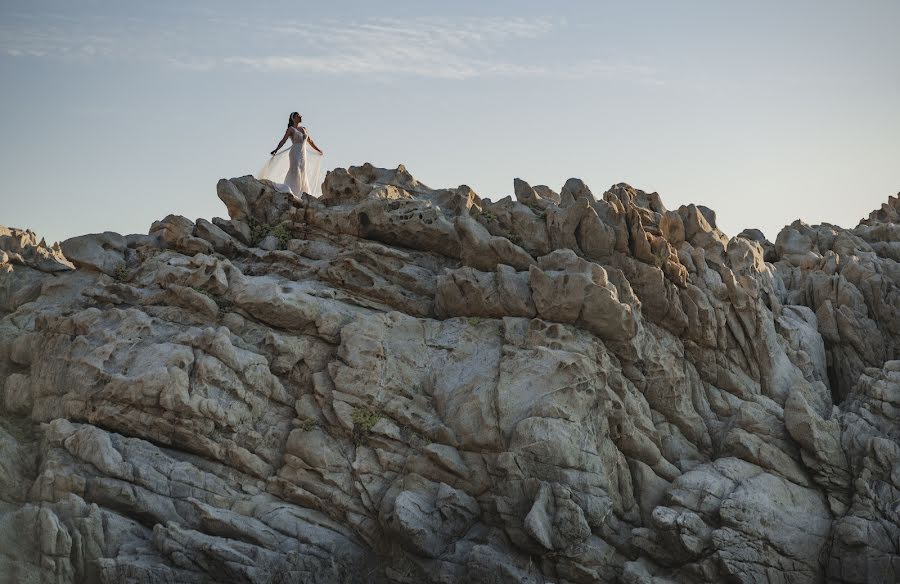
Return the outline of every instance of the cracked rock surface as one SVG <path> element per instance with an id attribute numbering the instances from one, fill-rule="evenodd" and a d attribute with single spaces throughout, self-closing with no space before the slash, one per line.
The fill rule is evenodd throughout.
<path id="1" fill-rule="evenodd" d="M 794 221 L 771 242 L 755 229 L 731 238 L 716 227 L 714 211 L 694 204 L 668 211 L 659 196 L 618 183 L 600 196 L 576 178 L 557 191 L 515 180 L 514 195 L 492 203 L 468 188 L 431 189 L 402 168 L 382 169 L 367 165 L 329 172 L 321 199 L 293 197 L 249 176 L 219 181 L 216 190 L 230 217 L 192 221 L 174 214 L 152 224 L 148 235 L 90 234 L 50 247 L 28 230 L 0 228 L 0 582 L 95 583 L 217 582 L 542 583 L 898 582 L 900 566 L 900 201 L 894 197 L 852 229 Z"/>

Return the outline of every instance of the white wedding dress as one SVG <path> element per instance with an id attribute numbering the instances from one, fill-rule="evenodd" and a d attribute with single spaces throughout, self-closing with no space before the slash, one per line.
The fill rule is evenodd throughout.
<path id="1" fill-rule="evenodd" d="M 303 192 L 316 197 L 321 196 L 321 186 L 320 175 L 322 155 L 308 147 L 308 133 L 304 127 L 289 127 L 292 145 L 288 148 L 277 153 L 264 165 L 256 175 L 259 180 L 266 179 L 272 181 L 277 189 L 284 192 L 289 192 L 299 197 Z"/>

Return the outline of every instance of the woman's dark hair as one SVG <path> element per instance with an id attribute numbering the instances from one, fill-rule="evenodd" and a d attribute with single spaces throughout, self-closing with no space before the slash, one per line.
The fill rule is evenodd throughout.
<path id="1" fill-rule="evenodd" d="M 293 116 L 295 115 L 299 115 L 299 112 L 292 112 L 289 116 L 288 127 L 292 127 L 293 125 Z"/>

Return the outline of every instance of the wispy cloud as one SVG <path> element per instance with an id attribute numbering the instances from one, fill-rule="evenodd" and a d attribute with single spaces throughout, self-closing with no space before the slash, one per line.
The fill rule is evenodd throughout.
<path id="1" fill-rule="evenodd" d="M 504 59 L 501 53 L 505 44 L 541 37 L 553 31 L 554 23 L 548 19 L 526 19 L 470 18 L 453 21 L 444 19 L 421 18 L 417 19 L 378 19 L 361 22 L 280 23 L 274 26 L 260 25 L 260 33 L 280 37 L 279 45 L 293 47 L 287 52 L 249 56 L 232 56 L 221 59 L 221 65 L 245 67 L 259 70 L 364 75 L 409 75 L 453 79 L 462 79 L 486 75 L 524 75 L 540 73 L 540 69 L 532 65 Z"/>
<path id="2" fill-rule="evenodd" d="M 136 48 L 127 42 L 128 35 L 136 32 L 138 22 L 133 19 L 124 20 L 113 26 L 105 18 L 91 18 L 81 19 L 54 13 L 37 16 L 32 14 L 16 13 L 8 16 L 0 26 L 0 53 L 12 57 L 46 58 L 86 62 L 104 58 L 132 58 L 138 55 Z"/>
<path id="3" fill-rule="evenodd" d="M 559 43 L 567 25 L 561 18 L 381 18 L 358 21 L 321 20 L 317 22 L 242 20 L 213 17 L 185 26 L 155 28 L 135 20 L 118 27 L 100 17 L 84 20 L 60 17 L 28 18 L 0 25 L 0 54 L 15 58 L 34 57 L 81 60 L 117 59 L 158 61 L 166 66 L 195 71 L 225 69 L 358 76 L 410 76 L 457 80 L 488 76 L 626 79 L 646 83 L 661 83 L 655 70 L 646 64 L 592 57 L 565 58 L 566 65 L 550 62 L 540 47 Z M 241 54 L 232 49 L 239 44 L 225 40 L 240 39 Z"/>

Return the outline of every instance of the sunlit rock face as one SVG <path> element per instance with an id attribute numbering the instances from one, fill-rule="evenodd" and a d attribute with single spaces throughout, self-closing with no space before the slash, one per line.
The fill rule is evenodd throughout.
<path id="1" fill-rule="evenodd" d="M 216 188 L 230 218 L 193 221 L 173 214 L 152 224 L 148 235 L 91 234 L 51 247 L 28 231 L 0 228 L 0 582 L 229 582 L 540 583 L 897 582 L 900 570 L 900 205 L 894 198 L 853 229 L 793 222 L 771 241 L 752 227 L 731 238 L 716 227 L 714 211 L 692 204 L 669 211 L 658 196 L 618 183 L 600 196 L 576 178 L 556 190 L 515 180 L 513 196 L 491 202 L 468 188 L 430 189 L 406 171 L 363 166 L 329 172 L 321 199 L 293 197 L 249 176 L 220 181 Z"/>

